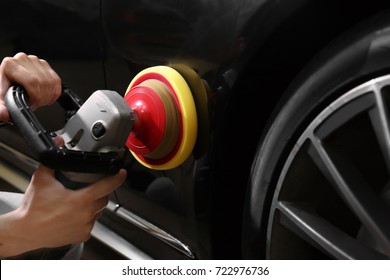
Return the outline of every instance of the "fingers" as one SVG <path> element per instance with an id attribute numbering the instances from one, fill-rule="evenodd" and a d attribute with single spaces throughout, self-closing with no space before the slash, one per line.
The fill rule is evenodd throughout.
<path id="1" fill-rule="evenodd" d="M 95 222 L 96 220 L 100 218 L 109 201 L 109 194 L 113 192 L 116 188 L 123 184 L 126 178 L 126 171 L 123 169 L 113 176 L 107 177 L 83 189 L 77 190 L 77 192 L 85 198 L 86 197 L 93 201 L 90 202 L 89 210 L 86 213 L 88 218 L 91 222 Z"/>
<path id="2" fill-rule="evenodd" d="M 92 212 L 94 216 L 93 219 L 95 219 L 98 217 L 96 216 L 100 217 L 99 213 L 100 213 L 104 210 L 107 205 L 109 201 L 109 197 L 108 195 L 98 199 L 94 202 Z"/>
<path id="3" fill-rule="evenodd" d="M 54 176 L 55 172 L 54 170 L 47 167 L 41 164 L 40 164 L 35 172 L 36 173 L 38 173 L 44 175 L 50 176 Z"/>
<path id="4" fill-rule="evenodd" d="M 34 188 L 41 189 L 46 188 L 49 184 L 51 188 L 55 185 L 61 186 L 61 184 L 56 180 L 55 179 L 55 171 L 41 164 L 40 164 L 37 169 L 32 176 L 30 184 L 34 186 Z"/>
<path id="5" fill-rule="evenodd" d="M 86 187 L 72 192 L 79 192 L 78 196 L 83 197 L 88 201 L 103 201 L 102 207 L 107 205 L 108 199 L 104 205 L 105 200 L 101 198 L 106 197 L 118 187 L 123 184 L 125 180 L 127 175 L 126 170 L 122 169 L 115 175 L 106 177 Z M 36 181 L 39 180 L 55 180 L 58 184 L 62 185 L 55 177 L 55 170 L 52 169 L 40 164 L 34 174 L 32 180 Z"/>
<path id="6" fill-rule="evenodd" d="M 27 55 L 23 53 L 19 53 L 12 57 L 4 58 L 1 66 L 1 73 L 2 78 L 1 83 L 1 93 L 4 97 L 6 91 L 12 83 L 17 83 L 22 85 L 28 93 L 30 106 L 34 109 L 40 106 L 51 104 L 61 95 L 61 80 L 57 74 L 46 61 L 33 55 Z"/>
<path id="7" fill-rule="evenodd" d="M 62 147 L 66 146 L 65 145 L 65 143 L 63 137 L 59 136 L 55 136 L 53 139 L 57 146 Z"/>
<path id="8" fill-rule="evenodd" d="M 92 184 L 88 187 L 81 190 L 79 191 L 84 191 L 89 193 L 89 195 L 93 196 L 97 199 L 104 197 L 108 195 L 112 192 L 118 187 L 123 184 L 125 180 L 127 175 L 126 170 L 122 169 L 116 174 L 117 175 L 107 177 L 97 182 Z"/>
<path id="9" fill-rule="evenodd" d="M 79 206 L 83 208 L 82 212 L 85 214 L 85 218 L 89 221 L 94 221 L 99 218 L 109 201 L 109 195 L 118 187 L 123 184 L 126 178 L 126 171 L 123 169 L 119 171 L 116 175 L 107 177 L 96 182 L 87 187 L 76 190 L 67 190 L 64 188 L 54 189 L 56 185 L 58 187 L 63 186 L 55 177 L 55 171 L 43 165 L 40 165 L 34 174 L 31 182 L 37 190 L 43 190 L 47 185 L 50 190 L 54 191 L 62 196 L 64 203 L 69 203 L 73 205 L 77 208 Z"/>
<path id="10" fill-rule="evenodd" d="M 33 55 L 27 55 L 23 53 L 18 53 L 14 58 L 18 64 L 15 68 L 12 78 L 17 82 L 23 85 L 28 93 L 30 100 L 29 99 L 31 107 L 36 107 L 53 103 L 61 94 L 61 81 L 59 77 L 45 60 L 39 58 Z M 25 72 L 25 77 L 20 78 L 19 73 Z"/>

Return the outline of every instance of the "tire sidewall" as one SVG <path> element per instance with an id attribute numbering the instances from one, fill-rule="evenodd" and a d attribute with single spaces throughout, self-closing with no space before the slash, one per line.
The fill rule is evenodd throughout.
<path id="1" fill-rule="evenodd" d="M 333 43 L 324 49 L 298 76 L 282 98 L 266 131 L 260 143 L 252 166 L 250 182 L 246 199 L 243 222 L 243 258 L 265 258 L 267 223 L 272 197 L 282 168 L 291 150 L 299 137 L 315 117 L 335 99 L 356 86 L 376 77 L 390 73 L 390 12 L 387 11 L 363 23 L 340 37 Z"/>

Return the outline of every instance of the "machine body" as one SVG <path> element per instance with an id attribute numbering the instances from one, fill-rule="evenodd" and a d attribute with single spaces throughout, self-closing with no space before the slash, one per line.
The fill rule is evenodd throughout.
<path id="1" fill-rule="evenodd" d="M 57 178 L 69 188 L 76 189 L 83 187 L 108 174 L 113 174 L 119 171 L 123 155 L 128 148 L 138 162 L 148 168 L 160 170 L 172 169 L 182 164 L 191 154 L 197 141 L 198 119 L 193 94 L 204 95 L 204 90 L 191 90 L 187 82 L 179 72 L 169 66 L 156 66 L 141 71 L 131 82 L 124 97 L 114 91 L 104 90 L 95 91 L 84 104 L 69 88 L 65 88 L 58 102 L 65 109 L 68 119 L 64 127 L 54 133 L 45 130 L 28 106 L 28 97 L 22 86 L 11 86 L 6 95 L 6 104 L 10 113 L 11 121 L 15 124 L 42 164 L 57 170 Z M 60 148 L 53 140 L 54 135 L 62 136 L 65 146 Z M 206 108 L 206 103 L 202 102 L 199 106 Z M 197 84 L 203 85 L 199 80 Z"/>
<path id="2" fill-rule="evenodd" d="M 70 117 L 63 129 L 54 133 L 46 131 L 29 107 L 26 91 L 20 86 L 12 86 L 7 92 L 5 100 L 12 122 L 19 130 L 41 163 L 57 171 L 56 176 L 67 188 L 77 189 L 85 186 L 108 174 L 116 174 L 122 166 L 121 158 L 125 150 L 125 143 L 133 123 L 132 110 L 118 93 L 111 91 L 95 91 L 83 105 L 79 98 L 69 89 L 63 90 L 62 95 L 58 101 Z M 54 135 L 60 135 L 64 140 L 65 146 L 60 148 L 53 140 Z"/>
<path id="3" fill-rule="evenodd" d="M 94 92 L 73 116 L 69 119 L 61 130 L 55 133 L 62 137 L 65 144 L 65 148 L 69 150 L 93 152 L 108 153 L 116 153 L 120 159 L 125 151 L 125 144 L 134 122 L 132 110 L 120 95 L 116 91 L 99 90 Z M 69 180 L 65 185 L 83 186 L 95 181 L 105 175 L 104 174 L 90 173 L 84 173 L 67 171 L 57 175 L 62 177 L 61 181 Z"/>

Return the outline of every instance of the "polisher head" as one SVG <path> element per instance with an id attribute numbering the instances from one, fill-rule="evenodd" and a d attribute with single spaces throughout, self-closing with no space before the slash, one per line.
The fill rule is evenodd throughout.
<path id="1" fill-rule="evenodd" d="M 136 159 L 143 165 L 149 168 L 160 170 L 165 170 L 174 168 L 180 165 L 188 158 L 192 151 L 196 142 L 198 125 L 195 104 L 191 91 L 186 81 L 177 71 L 170 67 L 166 66 L 154 66 L 146 69 L 137 74 L 131 82 L 127 90 L 124 98 L 134 112 L 134 121 L 133 128 L 127 140 L 126 145 Z"/>

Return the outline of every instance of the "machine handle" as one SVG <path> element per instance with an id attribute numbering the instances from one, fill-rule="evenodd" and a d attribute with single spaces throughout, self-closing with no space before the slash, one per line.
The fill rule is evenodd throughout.
<path id="1" fill-rule="evenodd" d="M 63 171 L 87 173 L 116 174 L 122 167 L 122 162 L 119 156 L 116 152 L 89 152 L 70 150 L 64 147 L 59 147 L 53 140 L 51 133 L 47 132 L 28 105 L 28 97 L 23 87 L 18 85 L 14 85 L 9 88 L 5 97 L 5 102 L 10 115 L 11 122 L 16 126 L 39 160 L 42 164 L 50 168 Z M 76 111 L 81 107 L 82 103 L 81 99 L 68 88 L 63 88 L 61 96 L 57 102 L 68 112 Z"/>

